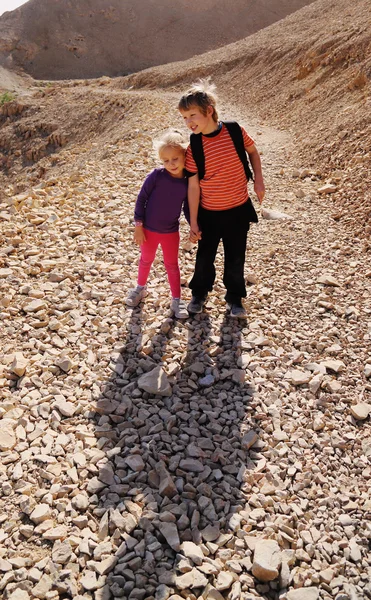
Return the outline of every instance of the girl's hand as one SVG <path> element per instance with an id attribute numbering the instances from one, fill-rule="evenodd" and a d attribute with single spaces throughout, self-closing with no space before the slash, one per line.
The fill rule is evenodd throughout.
<path id="1" fill-rule="evenodd" d="M 139 246 L 140 246 L 146 242 L 146 239 L 144 231 L 143 226 L 135 226 L 134 237 L 134 242 Z"/>
<path id="2" fill-rule="evenodd" d="M 202 238 L 202 233 L 198 226 L 199 225 L 195 225 L 190 227 L 190 231 L 189 238 L 192 243 L 195 243 Z"/>

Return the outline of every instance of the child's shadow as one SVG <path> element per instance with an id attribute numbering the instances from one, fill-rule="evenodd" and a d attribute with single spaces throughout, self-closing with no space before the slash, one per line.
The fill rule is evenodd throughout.
<path id="1" fill-rule="evenodd" d="M 115 359 L 115 370 L 96 403 L 96 430 L 101 458 L 96 464 L 96 475 L 88 487 L 92 512 L 100 521 L 98 526 L 99 550 L 92 553 L 111 560 L 103 574 L 98 565 L 91 565 L 100 575 L 99 582 L 104 597 L 147 599 L 167 596 L 166 585 L 174 594 L 189 589 L 201 592 L 208 583 L 214 584 L 220 568 L 214 559 L 231 559 L 235 552 L 228 548 L 228 542 L 249 518 L 244 514 L 247 498 L 241 489 L 250 470 L 256 466 L 249 457 L 248 450 L 252 438 L 243 434 L 254 425 L 249 410 L 254 390 L 245 380 L 244 370 L 239 367 L 244 326 L 227 316 L 219 323 L 211 322 L 206 312 L 184 323 L 178 323 L 172 319 L 164 319 L 156 332 L 150 337 L 144 329 L 142 312 L 140 308 L 133 310 L 127 329 L 126 339 Z M 144 375 L 165 364 L 171 389 L 162 388 L 164 395 L 144 391 L 141 381 Z M 183 542 L 193 542 L 198 548 L 184 546 Z M 231 587 L 238 581 L 236 577 L 230 581 Z M 243 558 L 250 552 L 244 549 Z"/>

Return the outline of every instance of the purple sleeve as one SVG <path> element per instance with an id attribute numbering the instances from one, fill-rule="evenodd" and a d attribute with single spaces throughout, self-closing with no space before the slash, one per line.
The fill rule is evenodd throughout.
<path id="1" fill-rule="evenodd" d="M 147 176 L 138 195 L 135 206 L 134 220 L 138 220 L 143 221 L 145 213 L 146 205 L 151 194 L 155 186 L 156 180 L 156 169 Z"/>

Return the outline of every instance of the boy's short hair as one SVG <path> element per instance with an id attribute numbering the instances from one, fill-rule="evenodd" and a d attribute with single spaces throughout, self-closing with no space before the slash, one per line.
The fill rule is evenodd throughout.
<path id="1" fill-rule="evenodd" d="M 176 130 L 171 130 L 166 132 L 160 137 L 154 141 L 153 146 L 159 156 L 163 150 L 168 147 L 174 148 L 178 148 L 185 151 L 189 142 L 186 142 L 182 133 Z"/>
<path id="2" fill-rule="evenodd" d="M 216 86 L 211 82 L 209 78 L 204 79 L 200 79 L 195 83 L 191 87 L 181 98 L 178 105 L 178 110 L 188 110 L 193 106 L 197 106 L 205 116 L 210 105 L 213 109 L 213 113 L 212 117 L 215 122 L 218 122 L 218 115 L 216 107 L 217 99 L 216 92 Z"/>

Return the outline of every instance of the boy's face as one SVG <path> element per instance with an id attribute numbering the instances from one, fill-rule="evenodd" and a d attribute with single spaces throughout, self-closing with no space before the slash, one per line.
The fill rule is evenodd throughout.
<path id="1" fill-rule="evenodd" d="M 185 151 L 180 148 L 165 147 L 161 150 L 160 154 L 160 158 L 163 163 L 164 167 L 169 173 L 172 177 L 179 178 L 183 177 L 183 172 L 185 164 Z"/>
<path id="2" fill-rule="evenodd" d="M 186 110 L 179 110 L 182 116 L 186 125 L 192 132 L 197 134 L 200 133 L 206 134 L 211 133 L 217 128 L 217 125 L 213 119 L 213 109 L 210 105 L 207 109 L 206 115 L 202 113 L 201 108 L 195 105 Z"/>

